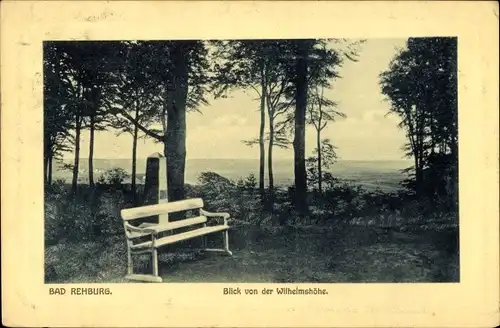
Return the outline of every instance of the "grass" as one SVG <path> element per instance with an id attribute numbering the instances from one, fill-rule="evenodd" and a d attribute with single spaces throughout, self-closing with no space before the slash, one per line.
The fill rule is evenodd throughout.
<path id="1" fill-rule="evenodd" d="M 234 255 L 230 257 L 179 248 L 172 250 L 166 247 L 160 251 L 160 274 L 165 282 L 265 282 L 269 283 L 300 282 L 344 283 L 351 282 L 459 282 L 459 272 L 457 242 L 457 231 L 453 229 L 414 230 L 410 231 L 392 230 L 382 230 L 367 226 L 340 225 L 336 227 L 313 227 L 264 229 L 250 226 L 234 228 L 230 233 L 231 247 Z M 123 283 L 126 272 L 126 251 L 124 237 L 116 236 L 103 241 L 72 244 L 68 243 L 46 247 L 46 282 L 65 283 L 100 282 Z M 150 271 L 149 255 L 138 255 L 135 271 Z M 215 237 L 210 242 L 214 244 L 222 242 Z"/>

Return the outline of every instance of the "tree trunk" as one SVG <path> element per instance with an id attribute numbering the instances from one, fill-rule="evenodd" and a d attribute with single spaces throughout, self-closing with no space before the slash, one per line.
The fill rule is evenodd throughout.
<path id="1" fill-rule="evenodd" d="M 274 134 L 274 123 L 272 117 L 270 117 L 269 122 L 269 134 L 268 157 L 268 171 L 269 183 L 268 181 L 269 189 L 269 197 L 268 202 L 271 208 L 272 206 L 273 208 L 274 200 L 274 186 L 273 163 L 273 156 Z"/>
<path id="2" fill-rule="evenodd" d="M 424 139 L 422 127 L 423 126 L 422 122 L 422 116 L 419 112 L 419 108 L 418 105 L 415 109 L 416 126 L 415 129 L 415 148 L 414 152 L 415 158 L 415 189 L 417 198 L 422 198 L 423 194 L 423 177 L 424 179 L 423 170 L 423 137 Z"/>
<path id="3" fill-rule="evenodd" d="M 134 202 L 138 201 L 137 200 L 136 185 L 136 173 L 137 151 L 137 147 L 138 131 L 138 127 L 135 123 L 134 128 L 133 138 L 132 159 L 132 166 L 131 185 L 132 193 L 134 198 Z M 135 120 L 137 121 L 139 120 L 138 115 L 139 117 L 139 107 L 137 106 L 137 102 L 135 102 Z"/>
<path id="4" fill-rule="evenodd" d="M 415 189 L 417 197 L 421 196 L 422 183 L 422 179 L 423 175 L 421 169 L 420 146 L 420 138 L 419 133 L 417 130 L 416 141 L 416 145 L 414 153 L 415 159 Z"/>
<path id="5" fill-rule="evenodd" d="M 180 42 L 172 46 L 171 55 L 173 63 L 173 73 L 167 86 L 167 131 L 165 137 L 165 153 L 167 165 L 167 175 L 168 195 L 169 201 L 184 200 L 184 183 L 185 171 L 186 149 L 186 104 L 188 89 L 188 70 L 187 53 L 184 48 L 192 41 L 178 41 Z"/>
<path id="6" fill-rule="evenodd" d="M 51 148 L 52 148 L 50 144 L 49 137 L 45 135 L 44 140 L 44 184 L 45 184 L 49 183 L 48 178 L 49 159 L 50 159 Z"/>
<path id="7" fill-rule="evenodd" d="M 452 188 L 452 193 L 451 197 L 454 204 L 454 205 L 458 205 L 458 193 L 459 187 L 458 178 L 459 180 L 458 173 L 458 165 L 459 167 L 458 158 L 458 142 L 454 141 L 457 139 L 454 136 L 453 139 L 451 146 L 450 144 L 450 149 L 452 160 L 452 167 L 451 174 L 452 182 L 451 180 Z"/>
<path id="8" fill-rule="evenodd" d="M 91 115 L 90 118 L 90 132 L 89 151 L 88 166 L 89 184 L 90 186 L 94 186 L 93 170 L 93 162 L 94 144 L 95 124 L 95 115 Z"/>
<path id="9" fill-rule="evenodd" d="M 322 158 L 321 139 L 321 131 L 319 128 L 317 131 L 317 141 L 316 139 L 317 145 L 317 154 L 318 174 L 318 189 L 321 194 L 322 192 Z"/>
<path id="10" fill-rule="evenodd" d="M 264 142 L 265 134 L 265 109 L 266 89 L 264 75 L 264 67 L 261 70 L 261 95 L 260 104 L 260 120 L 259 143 L 260 156 L 259 175 L 259 192 L 261 197 L 261 201 L 264 202 L 265 198 L 265 187 L 264 183 L 265 173 L 265 140 Z"/>
<path id="11" fill-rule="evenodd" d="M 52 151 L 49 157 L 48 164 L 48 170 L 47 185 L 51 186 L 52 178 L 53 160 L 53 154 Z"/>
<path id="12" fill-rule="evenodd" d="M 296 79 L 295 83 L 296 89 L 295 97 L 296 103 L 294 140 L 293 144 L 294 152 L 294 159 L 295 191 L 295 203 L 297 211 L 301 214 L 307 214 L 308 210 L 307 203 L 307 180 L 305 162 L 305 124 L 307 105 L 307 91 L 308 87 L 307 83 L 308 65 L 307 61 L 308 53 L 308 42 L 302 40 L 298 42 L 296 65 Z"/>
<path id="13" fill-rule="evenodd" d="M 414 158 L 415 174 L 415 191 L 418 197 L 418 191 L 421 178 L 421 174 L 419 168 L 419 163 L 418 154 L 415 150 L 414 154 Z"/>
<path id="14" fill-rule="evenodd" d="M 72 195 L 76 194 L 77 188 L 78 179 L 79 161 L 80 144 L 81 124 L 81 118 L 79 114 L 76 115 L 75 136 L 75 149 L 74 162 L 72 180 Z"/>
<path id="15" fill-rule="evenodd" d="M 424 197 L 424 183 L 425 185 L 424 176 L 424 132 L 424 118 L 422 113 L 419 113 L 417 127 L 418 127 L 417 132 L 418 135 L 417 140 L 418 167 L 416 172 L 417 192 L 417 196 L 420 198 Z M 419 108 L 416 109 L 419 110 Z"/>
<path id="16" fill-rule="evenodd" d="M 44 159 L 44 185 L 47 185 L 48 183 L 48 159 L 46 156 Z"/>

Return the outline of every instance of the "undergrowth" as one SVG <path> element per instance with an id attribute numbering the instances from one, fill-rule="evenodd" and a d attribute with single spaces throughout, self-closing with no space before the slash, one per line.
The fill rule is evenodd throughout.
<path id="1" fill-rule="evenodd" d="M 186 185 L 186 198 L 202 197 L 208 211 L 231 213 L 230 224 L 236 237 L 232 239 L 243 257 L 224 275 L 245 276 L 243 266 L 256 265 L 255 272 L 246 275 L 248 281 L 293 281 L 305 276 L 307 281 L 421 281 L 458 279 L 458 218 L 456 212 L 440 210 L 436 205 L 417 200 L 406 191 L 384 192 L 380 190 L 368 191 L 358 186 L 338 182 L 322 192 L 313 189 L 308 193 L 309 215 L 299 215 L 292 204 L 293 188 L 276 188 L 273 201 L 269 201 L 269 192 L 260 196 L 253 175 L 244 180 L 232 181 L 212 172 L 201 174 L 199 185 Z M 63 181 L 57 181 L 45 189 L 45 278 L 47 282 L 123 282 L 126 269 L 126 249 L 120 212 L 124 208 L 133 207 L 139 195 L 133 195 L 128 187 L 117 183 L 107 184 L 103 181 L 94 186 L 80 186 L 75 195 Z M 200 254 L 181 250 L 161 253 L 161 263 L 167 267 L 172 265 L 182 271 L 178 264 L 198 258 Z M 307 268 L 282 263 L 305 256 L 317 267 L 309 272 Z M 148 272 L 151 268 L 149 258 L 142 256 L 136 262 L 136 270 Z M 199 265 L 196 260 L 185 273 L 192 279 L 209 279 L 198 275 Z M 199 262 L 218 270 L 227 270 L 225 262 L 208 260 Z M 426 236 L 425 246 L 421 247 L 422 239 L 412 240 L 417 235 Z M 259 272 L 259 268 L 269 266 L 269 276 Z M 172 279 L 183 279 L 171 270 L 168 275 Z M 441 273 L 431 262 L 438 263 L 447 272 Z M 300 242 L 303 255 L 293 252 Z M 443 256 L 454 259 L 451 264 Z M 304 237 L 306 241 L 299 241 L 298 236 Z"/>

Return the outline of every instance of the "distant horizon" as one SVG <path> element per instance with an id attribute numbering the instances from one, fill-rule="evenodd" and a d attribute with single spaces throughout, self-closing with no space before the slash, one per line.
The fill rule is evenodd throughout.
<path id="1" fill-rule="evenodd" d="M 413 163 L 409 160 L 346 160 L 340 159 L 328 168 L 324 170 L 345 182 L 355 182 L 367 188 L 374 190 L 378 187 L 388 190 L 398 189 L 399 184 L 406 176 L 401 172 Z M 200 176 L 204 172 L 213 172 L 225 178 L 235 181 L 245 179 L 251 175 L 258 176 L 259 168 L 259 159 L 241 158 L 194 158 L 186 160 L 184 183 L 194 185 L 199 183 Z M 280 158 L 273 161 L 274 182 L 275 186 L 288 186 L 293 184 L 294 178 L 294 171 L 293 158 Z M 113 168 L 121 168 L 131 175 L 132 158 L 93 158 L 94 178 Z M 59 163 L 55 163 L 53 178 L 66 180 L 71 179 L 71 171 L 66 169 Z M 137 158 L 136 169 L 136 181 L 143 181 L 146 172 L 147 158 Z M 87 173 L 89 168 L 88 158 L 80 157 L 79 170 L 79 180 L 81 184 L 88 179 Z M 265 167 L 266 174 L 264 178 L 265 184 L 269 181 L 267 161 Z M 66 159 L 63 164 L 72 164 L 71 160 Z"/>
<path id="2" fill-rule="evenodd" d="M 337 162 L 346 161 L 370 162 L 383 162 L 381 161 L 389 162 L 408 161 L 412 161 L 412 159 L 338 159 Z M 217 161 L 218 160 L 241 160 L 258 161 L 260 158 L 187 158 L 186 161 L 195 160 Z M 127 160 L 131 162 L 132 158 L 95 158 L 94 156 L 93 160 Z M 281 158 L 273 160 L 276 162 L 283 161 L 289 161 L 295 158 L 291 157 L 289 158 Z M 88 160 L 90 157 L 79 157 L 79 160 Z M 73 161 L 73 158 L 63 158 L 63 161 Z M 137 157 L 137 160 L 144 160 L 149 157 Z M 266 165 L 267 167 L 267 160 Z"/>

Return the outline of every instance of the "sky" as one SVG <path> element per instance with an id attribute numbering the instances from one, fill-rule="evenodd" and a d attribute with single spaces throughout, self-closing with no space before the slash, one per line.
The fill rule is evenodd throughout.
<path id="1" fill-rule="evenodd" d="M 406 39 L 369 39 L 361 46 L 357 62 L 346 61 L 339 71 L 341 78 L 334 82 L 331 89 L 325 91 L 325 95 L 339 104 L 337 110 L 344 113 L 346 117 L 329 123 L 322 133 L 324 138 L 329 138 L 335 146 L 340 160 L 398 160 L 403 159 L 402 147 L 405 142 L 404 132 L 397 128 L 398 118 L 392 115 L 386 116 L 389 110 L 389 104 L 381 93 L 379 83 L 379 74 L 388 68 L 390 62 L 401 48 L 405 47 Z M 201 113 L 192 112 L 187 115 L 187 159 L 211 159 L 226 158 L 259 159 L 259 146 L 248 147 L 242 141 L 258 137 L 260 119 L 259 104 L 255 91 L 251 90 L 245 91 L 239 90 L 230 94 L 228 98 L 215 100 L 208 97 L 210 105 L 199 107 Z M 115 159 L 127 159 L 132 157 L 132 136 L 127 134 L 116 136 L 113 131 L 96 132 L 95 139 L 94 158 Z M 138 143 L 138 158 L 145 158 L 154 152 L 163 152 L 163 146 L 145 138 Z M 306 129 L 306 157 L 311 154 L 315 145 L 315 129 L 309 125 Z M 89 146 L 89 134 L 86 130 L 82 135 L 81 144 L 81 158 L 88 157 L 87 153 Z M 277 160 L 293 158 L 293 149 L 283 150 L 275 148 L 274 156 Z M 65 158 L 71 158 L 73 154 L 67 153 Z"/>

